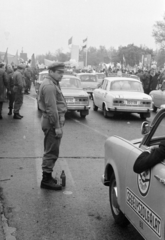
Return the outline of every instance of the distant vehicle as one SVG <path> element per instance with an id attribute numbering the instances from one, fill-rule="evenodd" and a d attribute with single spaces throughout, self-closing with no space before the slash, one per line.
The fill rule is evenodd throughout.
<path id="1" fill-rule="evenodd" d="M 105 151 L 104 152 L 105 159 L 104 160 L 104 173 L 102 177 L 102 183 L 109 188 L 109 198 L 111 211 L 114 218 L 115 222 L 123 227 L 128 225 L 130 223 L 134 226 L 144 239 L 149 240 L 165 240 L 165 217 L 164 213 L 165 193 L 165 160 L 154 167 L 140 174 L 136 174 L 133 170 L 134 163 L 140 154 L 149 147 L 158 147 L 161 141 L 165 141 L 165 134 L 164 130 L 165 120 L 165 108 L 162 108 L 156 115 L 150 125 L 148 122 L 143 122 L 141 128 L 141 132 L 144 136 L 143 139 L 129 141 L 118 136 L 112 136 L 107 139 L 104 146 Z"/>
<path id="2" fill-rule="evenodd" d="M 151 91 L 149 95 L 151 96 L 152 100 L 153 113 L 154 112 L 156 112 L 158 108 L 160 108 L 161 105 L 165 104 L 165 80 L 164 80 L 160 89 L 159 90 L 155 90 Z"/>
<path id="3" fill-rule="evenodd" d="M 79 78 L 72 75 L 64 75 L 60 83 L 61 89 L 67 104 L 68 111 L 76 111 L 80 112 L 80 114 L 81 118 L 85 118 L 89 113 L 90 106 L 89 103 L 89 95 L 82 89 L 81 82 Z M 37 101 L 38 103 L 38 91 L 41 84 L 44 79 L 48 74 L 48 70 L 39 73 L 38 81 L 37 79 L 36 84 Z"/>
<path id="4" fill-rule="evenodd" d="M 116 113 L 120 112 L 139 113 L 141 118 L 144 119 L 150 117 L 150 113 L 152 109 L 152 101 L 151 97 L 143 92 L 143 90 L 142 83 L 138 80 L 133 78 L 117 77 L 106 77 L 103 81 L 99 88 L 95 89 L 93 93 L 93 110 L 97 112 L 98 108 L 102 110 L 103 112 L 104 117 L 113 117 Z"/>
<path id="5" fill-rule="evenodd" d="M 76 74 L 78 75 L 76 76 L 80 78 L 83 89 L 84 90 L 92 97 L 93 92 L 95 88 L 97 88 L 98 83 L 98 79 L 96 74 L 94 73 L 78 73 L 80 74 Z"/>
<path id="6" fill-rule="evenodd" d="M 96 74 L 98 79 L 98 83 L 101 83 L 105 77 L 106 77 L 104 73 L 97 73 L 96 71 L 95 75 Z"/>

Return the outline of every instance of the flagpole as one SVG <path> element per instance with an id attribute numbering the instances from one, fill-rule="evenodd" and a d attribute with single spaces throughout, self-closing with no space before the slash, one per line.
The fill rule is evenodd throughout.
<path id="1" fill-rule="evenodd" d="M 87 66 L 87 46 L 86 48 L 86 68 Z"/>

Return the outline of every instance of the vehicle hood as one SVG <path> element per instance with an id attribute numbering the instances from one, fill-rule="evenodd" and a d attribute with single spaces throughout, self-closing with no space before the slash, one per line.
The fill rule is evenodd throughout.
<path id="1" fill-rule="evenodd" d="M 98 84 L 98 82 L 81 82 L 82 87 L 85 88 L 96 88 Z"/>
<path id="2" fill-rule="evenodd" d="M 80 97 L 84 96 L 82 97 L 88 97 L 88 95 L 84 90 L 80 89 L 67 89 L 63 88 L 61 89 L 64 96 L 77 97 L 82 96 Z"/>
<path id="3" fill-rule="evenodd" d="M 109 94 L 115 98 L 130 99 L 137 99 L 148 100 L 152 100 L 151 96 L 150 96 L 147 94 L 140 92 L 129 92 L 121 91 L 123 92 L 119 91 L 114 91 L 116 92 L 110 92 Z"/>

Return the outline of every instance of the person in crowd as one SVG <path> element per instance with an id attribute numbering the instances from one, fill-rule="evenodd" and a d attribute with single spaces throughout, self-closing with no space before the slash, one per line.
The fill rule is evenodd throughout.
<path id="1" fill-rule="evenodd" d="M 17 70 L 14 72 L 13 77 L 14 85 L 13 90 L 15 95 L 14 108 L 14 114 L 13 118 L 15 119 L 19 119 L 19 120 L 23 118 L 23 117 L 19 112 L 23 102 L 24 82 L 24 77 L 23 75 L 25 67 L 23 64 L 19 64 L 17 67 Z"/>
<path id="2" fill-rule="evenodd" d="M 150 76 L 147 70 L 145 70 L 143 74 L 141 76 L 141 81 L 143 85 L 144 93 L 149 94 L 150 90 L 150 84 L 151 84 L 150 80 Z"/>
<path id="3" fill-rule="evenodd" d="M 151 82 L 150 87 L 150 91 L 155 90 L 157 89 L 158 81 L 158 75 L 153 67 L 152 69 L 151 67 L 150 74 L 150 84 Z"/>
<path id="4" fill-rule="evenodd" d="M 6 67 L 7 79 L 8 79 L 7 92 L 9 103 L 9 108 L 8 106 L 9 110 L 8 115 L 12 115 L 13 106 L 15 94 L 13 90 L 14 84 L 13 76 L 14 72 L 14 71 L 11 65 L 7 65 Z"/>
<path id="5" fill-rule="evenodd" d="M 139 174 L 143 172 L 148 170 L 148 169 L 152 168 L 157 164 L 161 162 L 165 159 L 165 141 L 162 141 L 159 146 L 160 147 L 151 147 L 149 148 L 145 151 L 140 154 L 136 160 L 133 167 L 134 172 Z"/>
<path id="6" fill-rule="evenodd" d="M 24 72 L 25 82 L 26 84 L 24 93 L 27 94 L 29 94 L 31 88 L 31 84 L 32 72 L 30 70 L 29 66 L 27 65 Z"/>
<path id="7" fill-rule="evenodd" d="M 7 83 L 8 85 L 7 79 L 7 75 L 5 71 L 5 67 L 4 63 L 0 62 L 0 120 L 2 120 L 3 119 L 2 114 L 3 102 L 5 101 L 6 93 Z"/>
<path id="8" fill-rule="evenodd" d="M 43 157 L 42 166 L 43 175 L 41 183 L 41 188 L 56 190 L 60 190 L 62 189 L 61 185 L 57 184 L 57 180 L 52 177 L 52 172 L 59 155 L 59 151 L 61 140 L 63 133 L 63 128 L 65 120 L 65 114 L 67 110 L 67 105 L 61 90 L 59 83 L 63 77 L 64 71 L 64 63 L 52 63 L 48 68 L 49 72 L 48 75 L 41 84 L 39 91 L 39 107 L 42 112 L 41 125 L 45 136 L 44 141 L 44 153 Z"/>

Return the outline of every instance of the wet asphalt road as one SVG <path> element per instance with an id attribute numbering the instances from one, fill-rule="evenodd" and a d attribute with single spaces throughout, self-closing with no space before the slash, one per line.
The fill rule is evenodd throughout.
<path id="1" fill-rule="evenodd" d="M 67 113 L 60 153 L 60 157 L 55 167 L 53 175 L 60 174 L 63 169 L 66 174 L 66 188 L 59 192 L 40 189 L 41 173 L 41 160 L 43 152 L 43 135 L 40 125 L 40 112 L 37 111 L 37 107 L 34 90 L 32 88 L 32 94 L 24 96 L 24 103 L 22 107 L 21 113 L 25 117 L 21 120 L 14 120 L 7 115 L 7 103 L 5 103 L 3 112 L 4 118 L 0 123 L 0 201 L 1 219 L 3 216 L 7 220 L 6 235 L 15 236 L 11 240 L 80 240 L 88 239 L 91 240 L 141 240 L 141 237 L 134 228 L 130 225 L 125 229 L 120 228 L 115 224 L 110 211 L 108 196 L 108 187 L 103 186 L 101 182 L 101 176 L 104 170 L 104 143 L 107 138 L 112 135 L 118 135 L 129 140 L 141 137 L 140 128 L 142 121 L 139 116 L 135 114 L 129 115 L 122 115 L 112 119 L 105 119 L 101 111 L 95 112 L 91 108 L 90 113 L 86 119 L 81 119 L 78 113 Z"/>

